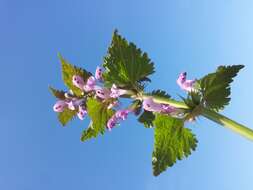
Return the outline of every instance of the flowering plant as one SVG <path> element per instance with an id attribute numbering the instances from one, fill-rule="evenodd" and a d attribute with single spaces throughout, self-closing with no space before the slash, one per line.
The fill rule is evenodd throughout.
<path id="1" fill-rule="evenodd" d="M 51 87 L 49 88 L 53 94 L 58 100 L 53 107 L 54 111 L 58 113 L 58 118 L 62 125 L 64 126 L 76 116 L 82 121 L 87 114 L 91 120 L 89 125 L 82 134 L 81 140 L 85 141 L 111 130 L 121 122 L 127 119 L 128 114 L 133 114 L 137 116 L 139 122 L 143 124 L 146 128 L 154 128 L 154 149 L 152 157 L 153 173 L 156 176 L 170 167 L 177 161 L 190 155 L 197 145 L 197 139 L 190 129 L 184 127 L 184 122 L 193 122 L 198 116 L 203 116 L 240 134 L 252 140 L 253 138 L 253 131 L 246 127 L 218 113 L 222 109 L 229 104 L 230 84 L 243 65 L 221 66 L 214 72 L 207 75 L 200 79 L 187 80 L 187 72 L 181 73 L 176 81 L 180 88 L 187 93 L 187 97 L 181 97 L 182 101 L 178 101 L 171 98 L 165 91 L 159 90 L 155 90 L 149 93 L 144 92 L 146 86 L 150 81 L 149 76 L 154 73 L 154 65 L 148 57 L 147 53 L 144 53 L 133 44 L 128 42 L 115 31 L 113 35 L 112 42 L 104 59 L 102 67 L 97 67 L 94 76 L 89 72 L 85 70 L 74 66 L 70 64 L 60 55 L 60 62 L 61 60 L 63 81 L 69 89 L 68 92 L 57 90 Z M 132 99 L 132 103 L 123 109 L 120 105 L 121 98 L 127 98 Z"/>

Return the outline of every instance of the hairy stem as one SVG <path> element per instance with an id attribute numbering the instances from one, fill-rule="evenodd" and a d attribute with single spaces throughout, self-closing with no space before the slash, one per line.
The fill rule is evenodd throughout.
<path id="1" fill-rule="evenodd" d="M 204 108 L 203 107 L 201 114 L 203 116 L 225 127 L 232 130 L 237 133 L 244 137 L 249 138 L 247 139 L 253 140 L 253 130 L 228 118 L 225 116 L 214 111 Z M 189 109 L 189 107 L 183 102 L 178 101 L 160 97 L 143 94 L 141 98 L 143 99 L 151 97 L 155 102 L 160 103 L 169 104 L 173 106 L 178 108 Z"/>
<path id="2" fill-rule="evenodd" d="M 237 123 L 237 122 L 230 119 L 223 115 L 213 111 L 207 109 L 203 109 L 202 115 L 207 118 L 234 131 L 235 132 L 251 140 L 253 140 L 253 130 L 241 124 Z"/>

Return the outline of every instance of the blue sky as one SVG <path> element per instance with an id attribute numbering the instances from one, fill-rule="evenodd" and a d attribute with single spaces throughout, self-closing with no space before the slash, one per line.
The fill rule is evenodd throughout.
<path id="1" fill-rule="evenodd" d="M 26 0 L 0 0 L 0 79 L 1 83 L 0 136 L 0 189 L 17 190 L 54 189 L 130 190 L 150 190 L 175 189 L 179 190 L 192 189 L 196 190 L 209 189 L 235 190 L 240 189 L 251 190 L 253 174 L 253 143 L 201 117 L 195 124 L 187 124 L 197 135 L 199 142 L 197 150 L 187 159 L 179 162 L 158 177 L 152 177 L 151 157 L 153 145 L 153 130 L 143 128 L 132 116 L 119 127 L 99 138 L 85 143 L 80 142 L 80 133 L 88 126 L 88 121 L 73 121 L 66 129 L 60 126 L 52 109 L 55 100 L 48 91 L 48 85 L 65 89 L 61 79 L 60 67 L 57 55 L 58 51 L 72 63 L 92 71 L 100 64 L 110 42 L 113 30 L 117 28 L 121 34 L 147 52 L 155 63 L 156 71 L 152 78 L 153 82 L 147 89 L 162 88 L 174 96 L 184 94 L 174 82 L 181 71 L 187 71 L 190 78 L 197 78 L 215 70 L 218 65 L 241 64 L 247 65 L 232 85 L 232 102 L 222 113 L 252 128 L 252 103 L 250 99 L 253 92 L 251 87 L 253 67 L 253 23 L 253 0 L 215 0 L 211 1 L 201 0 L 126 0 L 71 0 L 46 0 L 42 1 Z"/>

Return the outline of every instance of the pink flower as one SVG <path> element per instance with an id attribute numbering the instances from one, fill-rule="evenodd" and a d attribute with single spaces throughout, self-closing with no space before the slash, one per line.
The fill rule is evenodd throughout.
<path id="1" fill-rule="evenodd" d="M 74 85 L 75 86 L 79 88 L 79 89 L 83 89 L 84 85 L 85 85 L 84 81 L 82 77 L 77 75 L 75 75 L 72 77 L 72 81 Z"/>
<path id="2" fill-rule="evenodd" d="M 68 108 L 71 110 L 75 110 L 75 106 L 73 101 L 72 100 L 69 102 L 67 102 Z"/>
<path id="3" fill-rule="evenodd" d="M 84 100 L 83 99 L 79 99 L 73 98 L 69 100 L 68 99 L 66 103 L 68 107 L 70 110 L 74 110 L 83 103 Z"/>
<path id="4" fill-rule="evenodd" d="M 143 101 L 143 109 L 147 111 L 153 112 L 166 113 L 171 113 L 176 111 L 176 108 L 167 104 L 161 104 L 154 102 L 152 98 L 148 98 Z"/>
<path id="5" fill-rule="evenodd" d="M 117 87 L 114 83 L 111 88 L 111 92 L 110 96 L 113 98 L 117 98 L 122 95 L 126 94 L 128 92 L 126 90 L 117 88 Z"/>
<path id="6" fill-rule="evenodd" d="M 97 67 L 96 70 L 95 74 L 95 78 L 98 80 L 102 80 L 102 68 L 101 67 Z"/>
<path id="7" fill-rule="evenodd" d="M 109 90 L 105 88 L 99 87 L 101 88 L 97 88 L 96 90 L 96 94 L 99 98 L 103 99 L 107 99 L 110 98 L 110 90 Z"/>
<path id="8" fill-rule="evenodd" d="M 178 110 L 174 107 L 167 104 L 162 104 L 162 108 L 163 108 L 162 112 L 167 113 L 172 113 Z"/>
<path id="9" fill-rule="evenodd" d="M 128 115 L 131 111 L 126 109 L 127 110 L 118 110 L 115 114 L 116 118 L 119 119 L 126 120 Z"/>
<path id="10" fill-rule="evenodd" d="M 180 74 L 177 80 L 177 83 L 181 88 L 182 89 L 188 92 L 189 92 L 194 90 L 194 86 L 193 88 L 195 82 L 197 81 L 195 80 L 186 80 L 186 76 L 187 74 L 188 73 L 184 72 Z"/>
<path id="11" fill-rule="evenodd" d="M 62 100 L 58 100 L 60 101 L 57 101 L 55 105 L 53 106 L 53 110 L 56 112 L 63 112 L 64 110 L 67 106 L 66 102 Z"/>
<path id="12" fill-rule="evenodd" d="M 96 79 L 92 76 L 90 76 L 87 81 L 83 88 L 84 88 L 84 90 L 88 92 L 94 90 L 96 83 Z"/>
<path id="13" fill-rule="evenodd" d="M 117 118 L 114 116 L 113 116 L 108 120 L 107 124 L 107 128 L 110 132 L 111 130 L 111 129 L 115 127 L 117 123 Z"/>
<path id="14" fill-rule="evenodd" d="M 87 111 L 84 107 L 80 106 L 79 105 L 79 110 L 77 114 L 78 118 L 81 120 L 85 119 L 84 118 L 87 113 Z"/>
<path id="15" fill-rule="evenodd" d="M 143 104 L 143 109 L 147 110 L 145 111 L 156 112 L 162 112 L 163 110 L 163 108 L 162 104 L 155 103 L 152 98 L 146 98 L 148 99 L 144 99 Z"/>
<path id="16" fill-rule="evenodd" d="M 118 124 L 120 120 L 126 120 L 126 119 L 128 115 L 128 114 L 132 111 L 127 109 L 125 110 L 119 110 L 108 120 L 107 125 L 108 130 L 111 131 L 112 128 L 116 126 L 117 122 Z"/>

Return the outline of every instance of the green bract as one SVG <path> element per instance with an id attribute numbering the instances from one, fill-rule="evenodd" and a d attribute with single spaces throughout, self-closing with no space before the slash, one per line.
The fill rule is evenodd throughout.
<path id="1" fill-rule="evenodd" d="M 74 110 L 65 109 L 63 112 L 58 113 L 58 119 L 62 125 L 63 126 L 64 126 L 70 121 L 74 118 L 77 112 Z"/>
<path id="2" fill-rule="evenodd" d="M 104 133 L 106 129 L 106 123 L 115 112 L 116 111 L 110 110 L 112 109 L 107 109 L 108 105 L 100 102 L 95 99 L 91 98 L 88 98 L 87 103 L 87 108 L 88 114 L 90 117 L 92 121 L 92 122 L 88 128 L 88 129 L 83 132 L 81 139 L 83 141 L 85 141 L 91 138 L 95 138 L 96 137 L 100 134 L 104 134 Z"/>
<path id="3" fill-rule="evenodd" d="M 50 86 L 49 89 L 53 95 L 57 98 L 61 100 L 63 100 L 67 97 L 65 97 L 65 92 L 61 90 L 58 90 Z"/>
<path id="4" fill-rule="evenodd" d="M 62 67 L 62 77 L 65 84 L 70 90 L 72 90 L 75 95 L 80 96 L 82 95 L 82 91 L 80 89 L 73 85 L 72 81 L 72 77 L 75 75 L 78 75 L 82 77 L 85 82 L 91 74 L 85 70 L 72 65 L 65 60 L 61 55 L 59 55 Z"/>

